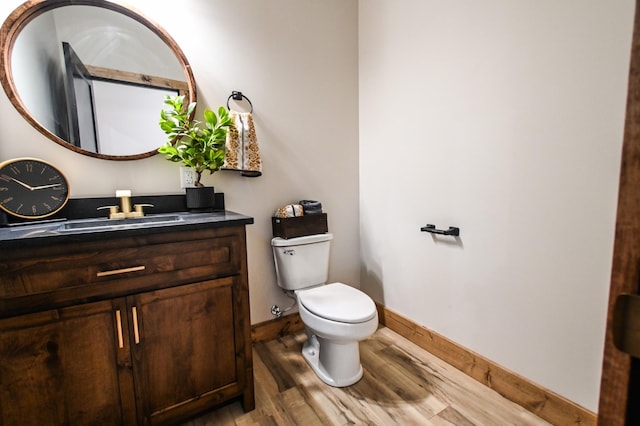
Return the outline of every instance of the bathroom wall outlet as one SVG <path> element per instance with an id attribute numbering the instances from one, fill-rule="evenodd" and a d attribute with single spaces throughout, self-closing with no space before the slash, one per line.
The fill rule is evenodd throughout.
<path id="1" fill-rule="evenodd" d="M 194 187 L 196 179 L 196 172 L 192 168 L 188 167 L 180 167 L 180 184 L 181 188 Z"/>

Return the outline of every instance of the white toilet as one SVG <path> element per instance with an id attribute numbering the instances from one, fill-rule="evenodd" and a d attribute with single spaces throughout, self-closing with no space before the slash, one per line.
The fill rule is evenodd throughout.
<path id="1" fill-rule="evenodd" d="M 359 290 L 341 283 L 326 283 L 328 272 L 330 245 L 334 235 L 327 233 L 287 239 L 273 238 L 271 243 L 273 251 L 278 285 L 285 290 L 294 292 L 297 302 L 301 319 L 305 325 L 308 338 L 303 346 L 302 354 L 312 368 L 323 381 L 331 386 L 342 387 L 356 383 L 363 375 L 359 352 L 359 342 L 373 334 L 378 327 L 378 317 L 375 304 L 371 298 Z"/>

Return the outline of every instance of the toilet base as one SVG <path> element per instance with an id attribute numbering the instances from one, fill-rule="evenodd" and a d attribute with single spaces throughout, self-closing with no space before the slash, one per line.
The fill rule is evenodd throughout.
<path id="1" fill-rule="evenodd" d="M 359 349 L 359 341 L 353 341 L 348 342 L 338 341 L 331 341 L 307 332 L 308 338 L 304 344 L 302 350 L 302 355 L 320 379 L 327 384 L 336 387 L 344 387 L 349 386 L 359 381 L 363 375 L 363 369 L 360 362 Z"/>

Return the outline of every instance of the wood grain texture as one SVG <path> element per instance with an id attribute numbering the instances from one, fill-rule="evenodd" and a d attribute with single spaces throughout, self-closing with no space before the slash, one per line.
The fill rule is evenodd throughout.
<path id="1" fill-rule="evenodd" d="M 128 306 L 137 307 L 140 339 L 140 344 L 132 344 L 133 363 L 137 387 L 139 424 L 161 424 L 176 417 L 183 418 L 190 412 L 196 412 L 217 402 L 216 391 L 232 384 L 237 385 L 239 373 L 236 369 L 234 338 L 232 287 L 235 277 L 226 278 L 139 294 L 128 298 Z"/>
<path id="2" fill-rule="evenodd" d="M 336 388 L 324 384 L 307 365 L 300 352 L 306 337 L 304 332 L 286 335 L 277 339 L 254 344 L 254 360 L 256 391 L 256 409 L 248 413 L 243 412 L 237 401 L 184 424 L 185 426 L 226 425 L 364 425 L 441 425 L 445 426 L 502 425 L 548 425 L 545 421 L 510 401 L 386 327 L 382 327 L 370 338 L 361 343 L 361 361 L 365 371 L 362 380 L 350 387 Z"/>
<path id="3" fill-rule="evenodd" d="M 152 87 L 159 87 L 176 90 L 181 95 L 187 96 L 188 92 L 188 84 L 184 81 L 176 80 L 163 77 L 154 76 L 146 74 L 134 73 L 126 71 L 96 66 L 85 64 L 85 66 L 93 78 L 94 77 L 110 81 L 123 82 Z"/>
<path id="4" fill-rule="evenodd" d="M 23 424 L 54 425 L 67 424 L 86 424 L 105 425 L 131 421 L 132 407 L 121 403 L 118 364 L 115 342 L 114 312 L 110 300 L 95 303 L 36 313 L 19 317 L 0 320 L 0 425 Z"/>
<path id="5" fill-rule="evenodd" d="M 304 330 L 304 325 L 297 313 L 296 314 L 288 315 L 268 321 L 263 322 L 252 326 L 251 329 L 252 342 L 257 343 L 275 339 L 299 332 Z"/>
<path id="6" fill-rule="evenodd" d="M 454 367 L 475 380 L 553 424 L 596 425 L 596 415 L 590 411 L 515 373 L 400 315 L 381 305 L 377 305 L 380 323 L 396 333 Z M 305 328 L 297 313 L 252 326 L 252 340 L 256 343 L 277 339 Z M 457 419 L 455 409 L 450 409 L 443 416 L 449 416 L 453 424 L 464 425 L 464 421 Z M 361 348 L 361 358 L 366 356 L 365 350 Z"/>
<path id="7" fill-rule="evenodd" d="M 0 288 L 0 318 L 31 312 L 52 307 L 62 307 L 103 298 L 106 292 L 112 297 L 130 294 L 133 288 L 137 291 L 154 290 L 170 286 L 246 272 L 245 235 L 243 227 L 225 227 L 174 233 L 164 233 L 131 237 L 107 237 L 94 241 L 75 242 L 71 240 L 58 244 L 49 244 L 27 249 L 16 250 L 0 248 L 0 274 L 3 284 Z M 129 273 L 99 277 L 98 272 L 144 265 L 144 270 Z M 243 280 L 239 285 L 248 288 Z"/>
<path id="8" fill-rule="evenodd" d="M 568 424 L 583 425 L 595 425 L 597 419 L 594 413 L 527 379 L 493 362 L 422 326 L 411 321 L 384 307 L 381 322 L 394 331 L 415 343 L 422 348 L 450 364 L 481 383 L 553 424 L 562 425 Z"/>
<path id="9" fill-rule="evenodd" d="M 614 250 L 608 309 L 605 344 L 598 413 L 598 420 L 600 425 L 625 425 L 626 419 L 628 392 L 630 381 L 631 357 L 617 349 L 613 342 L 613 313 L 616 299 L 622 293 L 637 294 L 639 290 L 640 274 L 638 267 L 640 260 L 640 183 L 640 12 L 636 1 L 636 7 L 629 76 L 626 114 L 619 188 Z"/>
<path id="10" fill-rule="evenodd" d="M 246 235 L 244 225 L 187 231 L 106 237 L 82 242 L 64 239 L 32 248 L 0 248 L 0 281 L 14 290 L 0 293 L 0 424 L 92 424 L 176 424 L 231 399 L 240 400 L 247 411 L 254 407 L 252 355 L 246 251 Z M 129 274 L 100 277 L 95 271 L 125 268 L 140 264 L 146 267 Z M 85 274 L 67 274 L 68 270 L 89 271 Z M 40 274 L 42 267 L 48 274 Z"/>

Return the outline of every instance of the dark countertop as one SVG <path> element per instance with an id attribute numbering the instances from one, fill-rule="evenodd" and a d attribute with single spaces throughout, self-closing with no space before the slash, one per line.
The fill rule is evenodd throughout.
<path id="1" fill-rule="evenodd" d="M 0 249 L 7 249 L 26 248 L 56 243 L 70 243 L 140 235 L 147 235 L 153 233 L 174 232 L 216 227 L 236 226 L 254 224 L 254 218 L 226 210 L 207 213 L 197 213 L 181 212 L 158 214 L 148 214 L 142 218 L 120 219 L 95 218 L 83 219 L 40 221 L 36 223 L 20 224 L 0 228 Z"/>

